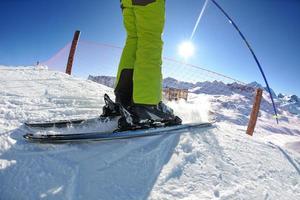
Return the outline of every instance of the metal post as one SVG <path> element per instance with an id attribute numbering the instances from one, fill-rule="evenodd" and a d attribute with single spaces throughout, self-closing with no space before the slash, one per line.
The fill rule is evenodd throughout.
<path id="1" fill-rule="evenodd" d="M 73 63 L 74 57 L 76 50 L 80 34 L 80 32 L 78 29 L 74 34 L 73 40 L 72 43 L 70 50 L 70 51 L 67 64 L 66 71 L 67 74 L 71 75 Z"/>
<path id="2" fill-rule="evenodd" d="M 250 118 L 248 125 L 247 132 L 246 132 L 248 135 L 252 136 L 256 125 L 257 120 L 260 107 L 262 96 L 263 90 L 259 88 L 256 91 L 256 95 L 253 106 Z"/>

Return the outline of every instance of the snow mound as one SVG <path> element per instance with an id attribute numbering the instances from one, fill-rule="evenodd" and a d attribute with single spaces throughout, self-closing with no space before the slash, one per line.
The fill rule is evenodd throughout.
<path id="1" fill-rule="evenodd" d="M 298 199 L 300 195 L 300 156 L 297 152 L 299 141 L 299 118 L 286 112 L 279 127 L 274 124 L 270 102 L 263 100 L 261 114 L 254 137 L 251 138 L 244 134 L 251 105 L 251 97 L 232 91 L 223 94 L 203 93 L 190 95 L 187 102 L 167 102 L 186 122 L 216 120 L 214 127 L 202 129 L 198 128 L 185 130 L 180 134 L 116 141 L 53 145 L 29 143 L 22 138 L 25 130 L 21 123 L 28 121 L 36 121 L 97 117 L 101 112 L 103 94 L 107 93 L 113 97 L 112 89 L 96 83 L 49 70 L 45 67 L 38 68 L 32 67 L 13 68 L 2 66 L 0 70 L 0 187 L 1 199 L 108 199 L 114 200 L 125 199 L 237 199 Z M 71 128 L 62 131 L 76 130 Z"/>

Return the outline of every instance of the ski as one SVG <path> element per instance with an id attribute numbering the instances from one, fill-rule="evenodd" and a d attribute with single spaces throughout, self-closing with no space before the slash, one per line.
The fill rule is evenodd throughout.
<path id="1" fill-rule="evenodd" d="M 96 122 L 105 122 L 112 119 L 114 117 L 101 117 L 100 115 L 100 117 L 84 119 L 80 119 L 62 120 L 53 121 L 39 122 L 26 122 L 23 124 L 27 127 L 32 128 L 64 128 L 69 126 L 78 125 L 82 125 L 87 123 Z"/>
<path id="2" fill-rule="evenodd" d="M 120 116 L 121 114 L 121 106 L 115 103 L 111 100 L 107 94 L 104 95 L 104 100 L 105 104 L 102 109 L 102 113 L 103 112 L 101 116 L 95 118 L 83 119 L 60 120 L 56 121 L 36 122 L 25 122 L 24 125 L 29 128 L 64 128 L 70 126 L 77 125 L 81 125 L 92 122 L 106 122 Z M 125 113 L 122 109 L 122 113 Z"/>
<path id="3" fill-rule="evenodd" d="M 31 142 L 50 143 L 59 143 L 76 142 L 97 141 L 101 141 L 121 139 L 125 139 L 143 137 L 159 135 L 163 135 L 180 133 L 183 130 L 191 128 L 200 128 L 211 127 L 213 123 L 207 122 L 203 123 L 194 123 L 178 125 L 170 126 L 163 126 L 154 128 L 142 129 L 122 131 L 102 132 L 81 133 L 73 134 L 36 134 L 28 133 L 23 136 L 26 139 Z"/>

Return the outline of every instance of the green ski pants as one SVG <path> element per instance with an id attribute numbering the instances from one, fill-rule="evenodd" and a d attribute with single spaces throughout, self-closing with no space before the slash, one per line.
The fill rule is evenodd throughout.
<path id="1" fill-rule="evenodd" d="M 161 71 L 162 59 L 162 52 L 163 42 L 161 38 L 164 26 L 165 18 L 165 0 L 122 0 L 123 17 L 123 21 L 127 34 L 126 44 L 123 50 L 119 65 L 115 89 L 116 99 L 121 98 L 121 101 L 130 101 L 136 104 L 157 105 L 161 101 L 162 93 L 162 75 Z"/>

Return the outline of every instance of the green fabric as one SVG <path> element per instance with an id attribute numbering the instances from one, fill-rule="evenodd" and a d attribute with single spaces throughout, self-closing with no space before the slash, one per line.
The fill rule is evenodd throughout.
<path id="1" fill-rule="evenodd" d="M 123 8 L 123 16 L 124 24 L 127 34 L 126 44 L 122 53 L 117 76 L 117 84 L 119 80 L 122 69 L 134 69 L 133 78 L 133 103 L 142 104 L 157 105 L 161 100 L 162 94 L 162 76 L 161 72 L 162 58 L 162 51 L 163 43 L 161 37 L 163 31 L 165 18 L 165 0 L 158 0 L 145 6 L 138 6 L 132 5 L 132 0 L 122 0 Z"/>

